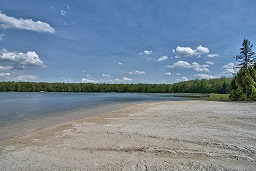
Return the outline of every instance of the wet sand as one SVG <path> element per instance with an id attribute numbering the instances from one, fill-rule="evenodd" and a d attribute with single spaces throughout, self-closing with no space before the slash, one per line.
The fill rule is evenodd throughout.
<path id="1" fill-rule="evenodd" d="M 52 126 L 39 131 L 0 142 L 0 170 L 77 170 L 256 170 L 256 103 L 236 103 L 197 101 L 172 101 L 168 102 L 160 102 L 139 104 L 104 114 L 57 125 Z"/>

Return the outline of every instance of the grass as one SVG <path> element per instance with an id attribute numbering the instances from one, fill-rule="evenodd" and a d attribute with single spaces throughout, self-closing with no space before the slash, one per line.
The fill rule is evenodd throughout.
<path id="1" fill-rule="evenodd" d="M 230 101 L 229 96 L 229 94 L 209 94 L 210 97 L 204 97 L 200 98 L 203 100 L 214 101 Z"/>

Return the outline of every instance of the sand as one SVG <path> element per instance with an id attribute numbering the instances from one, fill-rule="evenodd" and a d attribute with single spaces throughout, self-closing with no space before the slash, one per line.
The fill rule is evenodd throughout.
<path id="1" fill-rule="evenodd" d="M 197 101 L 171 101 L 169 102 L 159 102 L 139 104 L 119 110 L 96 116 L 56 125 L 42 130 L 18 137 L 13 138 L 0 142 L 0 171 L 11 170 L 23 171 L 49 170 L 146 170 L 256 170 L 256 103 L 236 103 Z"/>

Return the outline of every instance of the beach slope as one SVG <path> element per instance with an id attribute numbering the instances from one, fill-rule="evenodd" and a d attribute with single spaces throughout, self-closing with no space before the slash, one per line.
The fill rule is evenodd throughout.
<path id="1" fill-rule="evenodd" d="M 25 171 L 34 170 L 94 170 L 256 170 L 256 107 L 255 103 L 235 103 L 200 101 L 172 101 L 168 102 L 145 103 L 132 106 L 123 109 L 92 117 L 57 125 L 32 133 L 0 142 L 0 170 L 14 170 Z"/>

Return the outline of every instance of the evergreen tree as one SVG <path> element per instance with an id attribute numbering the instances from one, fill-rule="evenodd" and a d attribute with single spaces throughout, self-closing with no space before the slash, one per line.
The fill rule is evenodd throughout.
<path id="1" fill-rule="evenodd" d="M 255 58 L 254 53 L 252 50 L 253 45 L 251 45 L 250 41 L 248 39 L 244 39 L 242 46 L 240 49 L 241 50 L 240 55 L 238 55 L 235 57 L 238 62 L 238 66 L 239 68 L 243 68 L 243 67 L 247 69 L 248 69 L 249 66 L 253 66 Z"/>
<path id="2" fill-rule="evenodd" d="M 244 39 L 242 48 L 239 49 L 241 50 L 240 55 L 236 55 L 236 59 L 238 62 L 238 66 L 240 69 L 236 76 L 232 79 L 230 89 L 230 99 L 236 101 L 255 101 L 256 99 L 256 74 L 254 57 L 254 53 L 252 50 L 252 46 L 254 45 L 251 45 L 249 40 L 245 39 Z"/>

